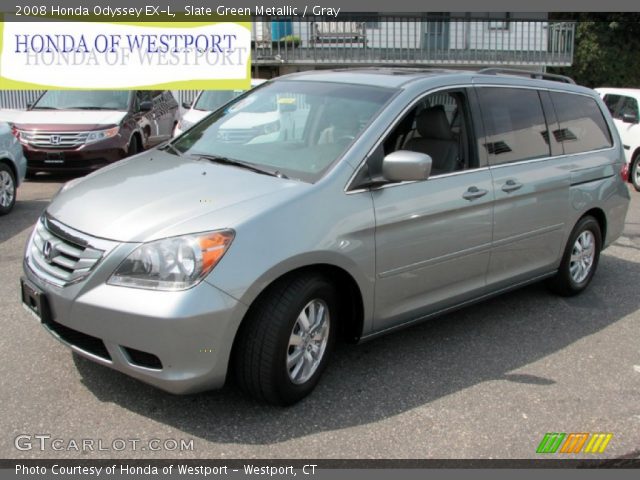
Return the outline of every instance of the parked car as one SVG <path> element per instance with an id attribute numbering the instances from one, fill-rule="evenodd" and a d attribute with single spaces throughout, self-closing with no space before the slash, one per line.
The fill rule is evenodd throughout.
<path id="1" fill-rule="evenodd" d="M 26 171 L 26 160 L 23 154 L 22 147 L 12 132 L 10 125 L 5 122 L 0 122 L 0 215 L 4 215 L 10 212 L 15 205 L 17 189 L 24 179 Z"/>
<path id="2" fill-rule="evenodd" d="M 629 180 L 637 191 L 640 191 L 640 120 L 638 104 L 640 97 L 640 89 L 604 88 L 597 88 L 613 118 L 613 121 L 620 135 L 629 169 Z"/>
<path id="3" fill-rule="evenodd" d="M 98 90 L 94 91 L 45 91 L 35 103 L 13 119 L 14 128 L 23 146 L 28 163 L 28 174 L 33 175 L 38 172 L 91 171 L 135 154 L 169 139 L 178 120 L 178 104 L 170 91 L 115 91 Z"/>
<path id="4" fill-rule="evenodd" d="M 336 340 L 363 341 L 543 279 L 561 296 L 584 292 L 594 276 L 601 252 L 621 235 L 630 196 L 621 175 L 625 164 L 622 145 L 604 103 L 593 90 L 558 81 L 533 79 L 523 74 L 367 69 L 300 73 L 281 77 L 232 102 L 165 146 L 67 184 L 52 201 L 32 232 L 24 256 L 23 301 L 48 331 L 80 355 L 176 394 L 221 387 L 229 373 L 247 393 L 274 404 L 292 404 L 312 391 L 325 368 Z M 298 114 L 295 129 L 240 143 L 223 141 L 218 132 L 245 112 L 281 101 Z"/>
<path id="5" fill-rule="evenodd" d="M 193 102 L 183 102 L 183 108 L 189 110 L 182 116 L 175 129 L 174 136 L 178 136 L 211 113 L 238 96 L 245 92 L 242 90 L 203 90 L 198 94 Z M 267 81 L 260 79 L 251 79 L 251 89 Z"/>

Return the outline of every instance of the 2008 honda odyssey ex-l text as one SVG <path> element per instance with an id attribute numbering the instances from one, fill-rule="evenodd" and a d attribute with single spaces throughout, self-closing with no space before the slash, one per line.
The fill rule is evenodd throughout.
<path id="1" fill-rule="evenodd" d="M 571 296 L 587 288 L 597 268 L 600 252 L 621 234 L 630 196 L 621 174 L 625 166 L 624 153 L 608 111 L 596 93 L 560 78 L 492 70 L 470 72 L 364 69 L 293 74 L 266 83 L 228 103 L 170 143 L 67 183 L 52 201 L 33 230 L 24 257 L 23 301 L 48 331 L 79 354 L 170 392 L 185 393 L 217 388 L 231 375 L 246 392 L 271 403 L 290 404 L 310 393 L 322 375 L 336 339 L 364 340 L 544 278 L 555 292 Z M 231 138 L 225 125 L 277 107 L 280 121 L 268 131 L 243 129 L 243 141 Z"/>

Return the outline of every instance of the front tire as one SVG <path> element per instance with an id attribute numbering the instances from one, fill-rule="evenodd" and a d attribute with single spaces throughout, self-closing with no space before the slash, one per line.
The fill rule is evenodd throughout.
<path id="1" fill-rule="evenodd" d="M 633 160 L 631 167 L 630 178 L 633 185 L 636 191 L 640 191 L 640 154 L 637 154 Z"/>
<path id="2" fill-rule="evenodd" d="M 133 135 L 128 146 L 127 157 L 135 155 L 141 152 L 142 151 L 139 138 L 138 135 Z"/>
<path id="3" fill-rule="evenodd" d="M 0 163 L 0 215 L 8 214 L 14 207 L 16 200 L 16 181 L 12 171 L 5 163 Z"/>
<path id="4" fill-rule="evenodd" d="M 286 277 L 272 286 L 255 302 L 242 325 L 234 352 L 234 370 L 237 382 L 246 393 L 260 400 L 283 406 L 292 404 L 302 399 L 313 390 L 326 366 L 336 338 L 338 305 L 337 295 L 333 286 L 324 277 L 314 274 Z"/>
<path id="5" fill-rule="evenodd" d="M 547 283 L 553 292 L 563 296 L 572 296 L 580 293 L 587 288 L 593 277 L 598 265 L 600 253 L 602 246 L 602 236 L 599 223 L 594 217 L 584 216 L 575 226 L 570 236 L 557 274 Z"/>

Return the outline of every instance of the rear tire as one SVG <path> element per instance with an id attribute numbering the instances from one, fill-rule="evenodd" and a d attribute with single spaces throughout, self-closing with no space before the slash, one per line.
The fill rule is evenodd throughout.
<path id="1" fill-rule="evenodd" d="M 306 274 L 282 279 L 268 289 L 253 305 L 240 329 L 234 352 L 234 372 L 238 385 L 248 394 L 262 401 L 283 406 L 292 404 L 302 399 L 313 390 L 326 366 L 336 338 L 338 305 L 337 295 L 333 286 L 324 277 L 314 274 Z"/>
<path id="2" fill-rule="evenodd" d="M 10 167 L 3 163 L 0 163 L 0 215 L 8 214 L 14 207 L 16 200 L 16 179 Z"/>
<path id="3" fill-rule="evenodd" d="M 552 291 L 562 296 L 572 296 L 580 293 L 587 288 L 593 277 L 598 265 L 600 253 L 602 246 L 602 238 L 600 226 L 596 219 L 590 216 L 584 216 L 575 226 L 570 236 L 557 274 L 547 282 Z"/>
<path id="4" fill-rule="evenodd" d="M 636 191 L 640 191 L 640 153 L 634 157 L 631 165 L 630 178 L 631 182 L 634 187 Z"/>

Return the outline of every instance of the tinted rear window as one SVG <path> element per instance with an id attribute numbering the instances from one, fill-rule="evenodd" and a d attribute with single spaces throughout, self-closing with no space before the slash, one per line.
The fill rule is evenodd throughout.
<path id="1" fill-rule="evenodd" d="M 605 148 L 612 146 L 612 139 L 605 119 L 595 100 L 587 96 L 567 93 L 551 92 L 550 94 L 554 105 L 559 124 L 559 129 L 552 132 L 555 138 L 563 143 L 565 154 L 578 153 Z"/>
<path id="2" fill-rule="evenodd" d="M 485 147 L 489 155 L 491 163 L 498 164 L 550 156 L 547 128 L 539 96 L 536 90 L 526 89 L 484 87 L 478 89 L 478 93 L 486 135 Z"/>

